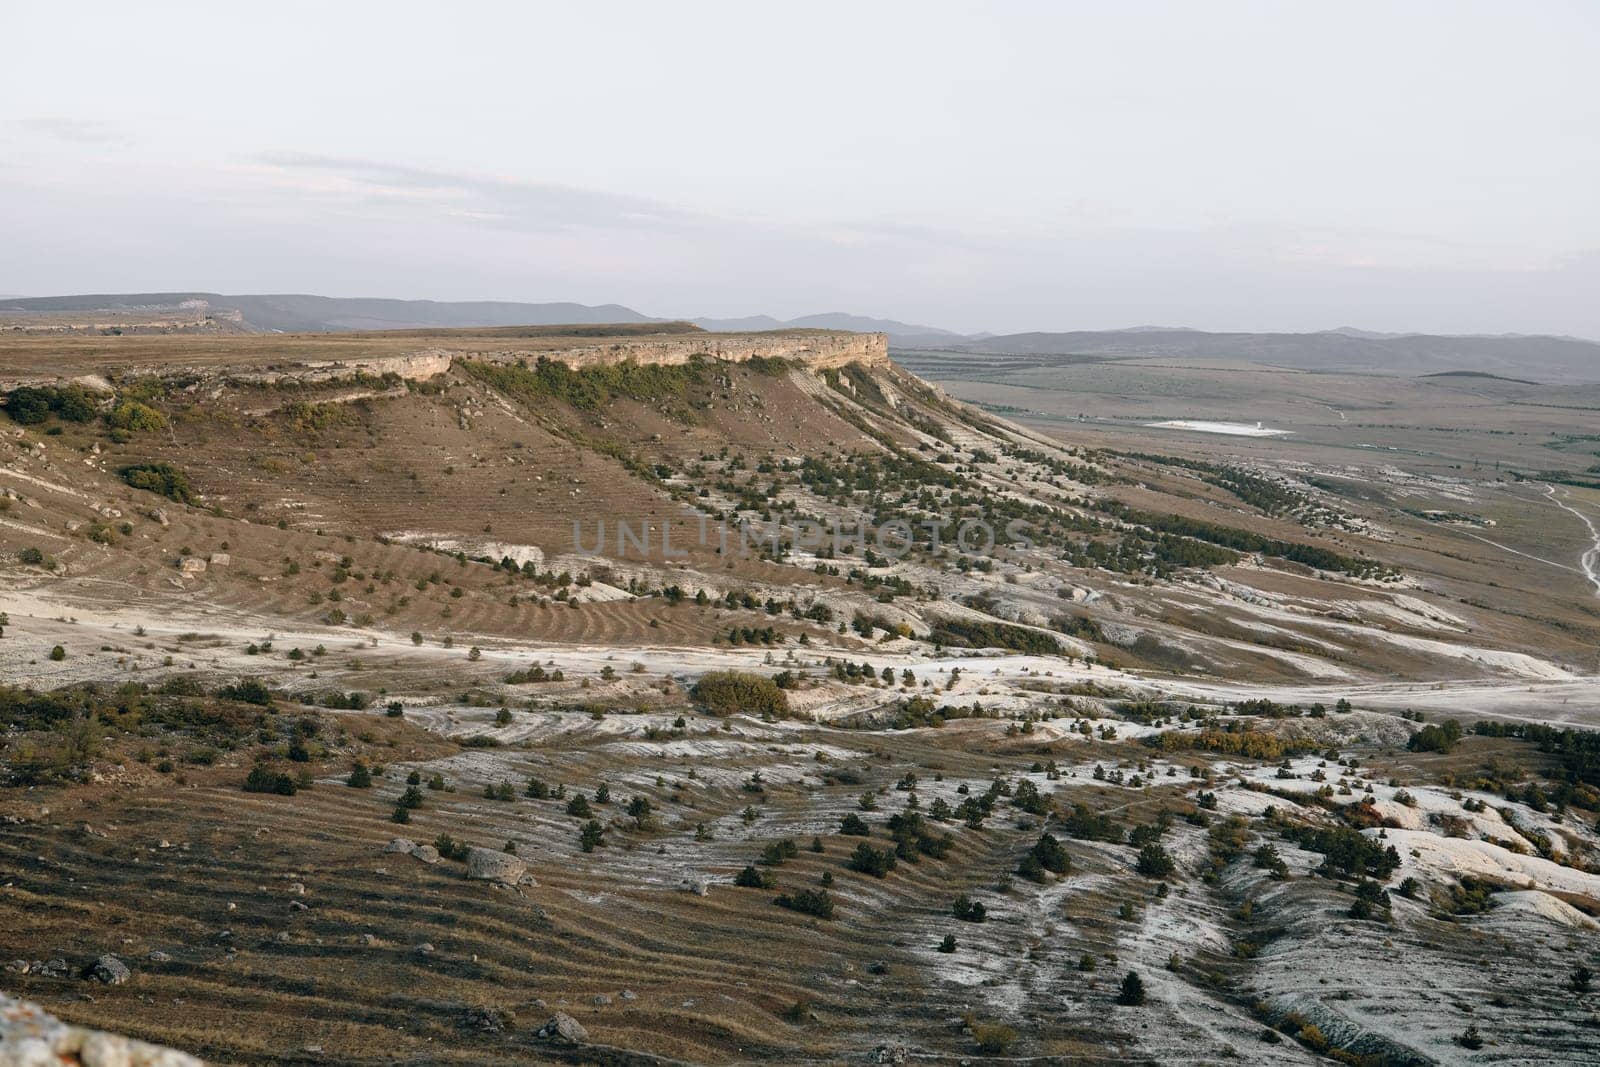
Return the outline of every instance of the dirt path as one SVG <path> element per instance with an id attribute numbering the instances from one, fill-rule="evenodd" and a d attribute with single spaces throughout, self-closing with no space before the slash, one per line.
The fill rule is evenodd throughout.
<path id="1" fill-rule="evenodd" d="M 1570 494 L 1565 490 L 1558 491 L 1555 486 L 1547 485 L 1544 490 L 1550 501 L 1563 510 L 1571 513 L 1584 523 L 1592 542 L 1589 548 L 1580 555 L 1579 562 L 1585 576 L 1594 587 L 1596 595 L 1600 597 L 1600 530 L 1590 518 L 1566 502 L 1561 498 L 1570 498 Z"/>

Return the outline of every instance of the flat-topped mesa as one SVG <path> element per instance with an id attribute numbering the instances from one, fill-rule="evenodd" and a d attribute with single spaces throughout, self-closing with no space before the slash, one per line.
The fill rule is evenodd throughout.
<path id="1" fill-rule="evenodd" d="M 500 363 L 552 359 L 576 368 L 632 361 L 642 364 L 677 365 L 698 357 L 728 362 L 781 359 L 818 370 L 850 365 L 887 366 L 889 359 L 886 334 L 799 329 L 752 333 L 712 333 L 684 324 L 498 328 L 297 335 L 241 335 L 217 337 L 137 336 L 93 339 L 25 338 L 0 347 L 0 390 L 96 375 L 115 380 L 149 375 L 262 383 L 327 381 L 359 374 L 425 380 L 448 371 L 455 359 Z"/>
<path id="2" fill-rule="evenodd" d="M 660 365 L 682 365 L 697 357 L 737 363 L 757 359 L 785 359 L 816 370 L 855 364 L 870 366 L 888 365 L 887 335 L 818 331 L 778 331 L 755 334 L 698 333 L 683 335 L 631 337 L 599 337 L 581 343 L 484 345 L 485 337 L 461 338 L 466 343 L 437 345 L 410 354 L 350 360 L 324 361 L 260 373 L 262 380 L 337 378 L 358 372 L 375 375 L 391 373 L 407 379 L 423 380 L 447 371 L 456 358 L 492 363 L 535 362 L 543 358 L 577 368 L 629 362 Z M 257 378 L 256 374 L 244 373 L 234 377 Z"/>

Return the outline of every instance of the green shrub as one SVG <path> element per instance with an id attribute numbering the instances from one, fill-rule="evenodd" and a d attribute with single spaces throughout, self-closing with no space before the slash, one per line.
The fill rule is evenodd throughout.
<path id="1" fill-rule="evenodd" d="M 1174 860 L 1158 842 L 1150 842 L 1140 849 L 1136 865 L 1138 873 L 1150 878 L 1163 879 L 1173 875 L 1175 868 Z"/>
<path id="2" fill-rule="evenodd" d="M 891 848 L 878 849 L 862 841 L 847 861 L 847 866 L 852 870 L 883 879 L 896 866 L 896 854 Z"/>
<path id="3" fill-rule="evenodd" d="M 692 687 L 691 696 L 708 713 L 721 716 L 744 712 L 765 716 L 780 717 L 788 713 L 788 697 L 771 679 L 752 673 L 733 671 L 718 671 L 706 674 Z"/>
<path id="4" fill-rule="evenodd" d="M 180 503 L 191 504 L 196 503 L 196 496 L 184 472 L 168 463 L 159 462 L 128 466 L 122 469 L 120 473 L 124 481 L 131 487 L 152 492 Z"/>
<path id="5" fill-rule="evenodd" d="M 51 391 L 32 387 L 21 387 L 10 392 L 6 397 L 5 408 L 8 415 L 13 421 L 23 425 L 37 425 L 47 420 L 51 413 Z"/>
<path id="6" fill-rule="evenodd" d="M 120 430 L 128 433 L 139 432 L 157 432 L 168 428 L 168 421 L 162 413 L 151 407 L 138 401 L 125 400 L 117 404 L 107 417 L 107 422 L 113 430 Z"/>
<path id="7" fill-rule="evenodd" d="M 69 385 L 61 388 L 47 387 L 20 387 L 6 395 L 4 407 L 8 414 L 17 424 L 36 425 L 44 422 L 53 414 L 66 421 L 83 423 L 94 417 L 96 406 L 94 399 L 81 386 Z"/>
<path id="8" fill-rule="evenodd" d="M 738 887 L 763 889 L 772 887 L 772 878 L 769 873 L 760 869 L 754 865 L 748 865 L 734 877 L 734 885 Z"/>
<path id="9" fill-rule="evenodd" d="M 260 793 L 272 793 L 282 795 L 294 795 L 297 790 L 296 780 L 287 773 L 277 772 L 267 765 L 259 763 L 252 768 L 243 785 L 244 791 Z"/>
<path id="10" fill-rule="evenodd" d="M 780 895 L 774 900 L 778 906 L 826 920 L 832 919 L 834 911 L 834 901 L 826 889 L 800 889 L 792 893 Z"/>
<path id="11" fill-rule="evenodd" d="M 987 915 L 987 908 L 980 902 L 971 900 L 966 894 L 961 894 L 955 901 L 952 908 L 952 912 L 955 918 L 962 921 L 977 923 L 985 922 Z"/>
<path id="12" fill-rule="evenodd" d="M 52 569 L 55 561 L 36 547 L 30 546 L 18 551 L 17 556 L 19 562 L 31 566 L 41 566 Z"/>
<path id="13" fill-rule="evenodd" d="M 263 683 L 256 679 L 242 679 L 238 682 L 219 688 L 216 694 L 218 698 L 261 706 L 269 706 L 272 702 L 271 692 Z"/>

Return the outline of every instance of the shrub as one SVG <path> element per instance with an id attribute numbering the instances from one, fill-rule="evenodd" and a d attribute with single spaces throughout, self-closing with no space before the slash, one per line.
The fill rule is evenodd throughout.
<path id="1" fill-rule="evenodd" d="M 840 833 L 849 836 L 870 836 L 870 830 L 867 824 L 857 814 L 852 812 L 844 816 L 841 825 Z"/>
<path id="2" fill-rule="evenodd" d="M 52 390 L 30 387 L 20 387 L 7 394 L 5 408 L 7 413 L 12 420 L 23 425 L 36 425 L 44 422 L 49 417 L 52 407 Z"/>
<path id="3" fill-rule="evenodd" d="M 788 699 L 786 694 L 772 679 L 751 673 L 734 671 L 719 671 L 706 674 L 692 688 L 691 697 L 711 715 L 727 716 L 741 711 L 766 716 L 782 716 L 788 713 Z"/>
<path id="4" fill-rule="evenodd" d="M 67 654 L 63 646 L 59 645 L 54 645 L 49 654 L 49 659 L 57 662 L 62 661 L 66 658 Z"/>
<path id="5" fill-rule="evenodd" d="M 435 838 L 434 847 L 443 859 L 455 861 L 465 861 L 470 847 L 465 841 L 458 841 L 454 839 L 447 833 L 441 833 Z"/>
<path id="6" fill-rule="evenodd" d="M 773 884 L 771 875 L 767 872 L 760 869 L 754 865 L 748 865 L 735 876 L 734 885 L 743 888 L 754 888 L 763 889 L 770 888 Z"/>
<path id="7" fill-rule="evenodd" d="M 295 795 L 298 785 L 293 777 L 285 773 L 275 771 L 267 765 L 259 763 L 252 768 L 243 785 L 244 792 L 271 793 L 282 795 Z"/>
<path id="8" fill-rule="evenodd" d="M 1001 1024 L 973 1022 L 970 1026 L 971 1034 L 980 1051 L 986 1055 L 1001 1055 L 1008 1051 L 1017 1038 L 1017 1033 L 1013 1028 Z"/>
<path id="9" fill-rule="evenodd" d="M 1046 832 L 1023 858 L 1018 867 L 1018 873 L 1035 880 L 1039 880 L 1045 871 L 1059 875 L 1069 872 L 1071 865 L 1071 858 L 1055 837 Z"/>
<path id="10" fill-rule="evenodd" d="M 268 707 L 272 702 L 272 697 L 269 689 L 257 679 L 243 679 L 236 683 L 222 687 L 216 692 L 217 698 Z"/>
<path id="11" fill-rule="evenodd" d="M 954 917 L 962 921 L 977 923 L 981 923 L 985 921 L 987 914 L 985 906 L 980 902 L 971 900 L 965 893 L 956 898 L 952 910 Z"/>
<path id="12" fill-rule="evenodd" d="M 847 865 L 851 870 L 881 878 L 885 877 L 896 866 L 896 856 L 894 851 L 888 848 L 878 849 L 862 841 L 856 848 L 847 861 Z"/>
<path id="13" fill-rule="evenodd" d="M 117 404 L 107 417 L 107 422 L 113 429 L 128 432 L 157 432 L 167 428 L 169 422 L 162 413 L 138 401 L 126 400 Z"/>
<path id="14" fill-rule="evenodd" d="M 1147 877 L 1161 879 L 1167 878 L 1174 873 L 1175 865 L 1171 857 L 1158 842 L 1151 842 L 1141 847 L 1136 864 L 1137 872 Z"/>
<path id="15" fill-rule="evenodd" d="M 346 783 L 350 788 L 370 788 L 372 784 L 371 772 L 363 762 L 357 761 Z"/>
<path id="16" fill-rule="evenodd" d="M 766 866 L 781 866 L 789 859 L 794 858 L 798 853 L 798 846 L 792 838 L 785 838 L 780 840 L 769 842 L 763 850 L 763 854 L 759 862 Z"/>
<path id="17" fill-rule="evenodd" d="M 1414 752 L 1430 752 L 1449 753 L 1463 734 L 1459 723 L 1452 719 L 1440 725 L 1428 725 L 1410 736 L 1407 743 L 1407 750 Z"/>
<path id="18" fill-rule="evenodd" d="M 832 919 L 834 911 L 834 901 L 826 889 L 800 889 L 792 893 L 780 895 L 774 900 L 778 906 L 826 920 Z"/>
<path id="19" fill-rule="evenodd" d="M 168 463 L 150 463 L 129 466 L 122 469 L 120 473 L 125 483 L 132 487 L 152 492 L 183 504 L 192 504 L 196 502 L 196 496 L 184 472 Z"/>

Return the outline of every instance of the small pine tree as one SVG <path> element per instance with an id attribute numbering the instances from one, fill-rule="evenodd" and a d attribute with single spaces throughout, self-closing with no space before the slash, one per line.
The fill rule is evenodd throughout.
<path id="1" fill-rule="evenodd" d="M 372 784 L 372 777 L 369 769 L 364 763 L 358 761 L 353 767 L 346 784 L 353 788 L 370 788 Z"/>
<path id="2" fill-rule="evenodd" d="M 1117 1003 L 1124 1006 L 1138 1006 L 1144 1004 L 1146 997 L 1145 986 L 1137 972 L 1129 971 L 1122 982 L 1117 998 Z"/>
<path id="3" fill-rule="evenodd" d="M 946 934 L 938 947 L 938 951 L 942 953 L 954 953 L 957 948 L 957 940 L 954 934 Z"/>

